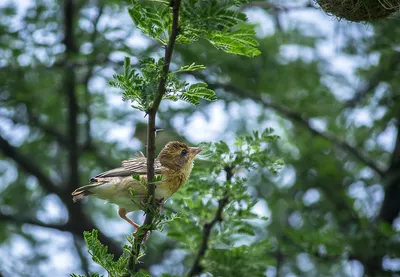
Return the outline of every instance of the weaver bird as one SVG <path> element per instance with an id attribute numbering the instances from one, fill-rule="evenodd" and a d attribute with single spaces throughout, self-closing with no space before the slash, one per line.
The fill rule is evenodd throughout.
<path id="1" fill-rule="evenodd" d="M 129 159 L 122 161 L 122 167 L 116 168 L 102 173 L 95 176 L 90 179 L 91 184 L 79 188 L 72 192 L 73 200 L 75 202 L 90 195 L 106 200 L 119 206 L 118 215 L 136 228 L 141 227 L 125 215 L 130 212 L 141 209 L 141 203 L 145 199 L 147 191 L 146 187 L 143 183 L 147 182 L 147 159 L 141 152 L 139 157 Z M 154 163 L 154 168 L 156 176 L 162 176 L 162 181 L 155 183 L 155 199 L 157 203 L 162 203 L 175 193 L 189 178 L 193 165 L 193 161 L 197 154 L 201 152 L 201 148 L 189 147 L 185 144 L 181 142 L 174 141 L 168 143 L 159 154 Z M 132 200 L 132 190 L 134 195 Z M 138 180 L 137 176 L 142 180 Z"/>

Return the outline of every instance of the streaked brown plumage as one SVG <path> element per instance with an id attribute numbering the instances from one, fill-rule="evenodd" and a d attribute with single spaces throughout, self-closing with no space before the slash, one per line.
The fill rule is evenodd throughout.
<path id="1" fill-rule="evenodd" d="M 142 153 L 137 157 L 122 161 L 122 167 L 116 168 L 102 173 L 95 176 L 90 179 L 91 184 L 79 188 L 72 192 L 73 200 L 75 202 L 90 195 L 106 200 L 119 206 L 118 215 L 137 228 L 140 226 L 126 217 L 127 213 L 132 211 L 141 209 L 140 204 L 144 199 L 147 193 L 146 186 L 131 176 L 138 174 L 143 181 L 147 181 L 147 160 Z M 156 184 L 155 195 L 156 202 L 163 202 L 175 193 L 189 178 L 193 165 L 193 161 L 196 156 L 201 150 L 200 148 L 188 147 L 185 143 L 174 141 L 168 143 L 162 150 L 155 160 L 154 168 L 156 176 L 162 175 L 163 179 Z M 134 190 L 135 196 L 135 201 L 132 201 L 131 190 Z"/>

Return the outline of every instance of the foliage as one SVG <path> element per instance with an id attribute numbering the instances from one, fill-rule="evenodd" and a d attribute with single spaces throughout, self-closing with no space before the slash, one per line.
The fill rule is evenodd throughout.
<path id="1" fill-rule="evenodd" d="M 125 253 L 116 260 L 115 260 L 113 255 L 108 253 L 108 248 L 104 245 L 98 240 L 98 230 L 93 230 L 90 232 L 85 232 L 84 235 L 85 241 L 88 248 L 88 252 L 92 257 L 93 261 L 100 265 L 108 272 L 108 276 L 113 277 L 124 276 L 127 274 L 128 252 Z M 140 272 L 134 275 L 136 277 L 147 277 L 151 275 L 141 272 Z M 90 275 L 90 277 L 103 277 L 96 273 L 95 273 Z M 71 277 L 81 277 L 81 275 L 71 274 Z M 129 250 L 129 246 L 124 246 L 124 249 Z M 128 241 L 132 241 L 132 237 L 128 237 Z"/>
<path id="2" fill-rule="evenodd" d="M 179 242 L 179 246 L 186 251 L 187 262 L 192 261 L 195 252 L 199 249 L 203 236 L 204 228 L 214 218 L 219 207 L 221 199 L 228 198 L 229 202 L 224 206 L 221 223 L 212 230 L 212 236 L 208 244 L 209 249 L 202 264 L 205 271 L 210 273 L 214 276 L 230 276 L 235 272 L 248 272 L 246 276 L 263 276 L 269 261 L 261 259 L 262 253 L 266 253 L 271 246 L 267 240 L 261 241 L 257 239 L 258 227 L 264 225 L 267 218 L 257 215 L 255 207 L 258 201 L 252 197 L 249 188 L 250 183 L 246 177 L 251 171 L 275 173 L 281 166 L 283 162 L 273 157 L 268 149 L 275 142 L 278 137 L 272 134 L 272 130 L 266 130 L 260 135 L 257 131 L 250 136 L 236 138 L 235 146 L 230 147 L 223 141 L 215 143 L 206 143 L 202 145 L 206 162 L 196 166 L 187 185 L 177 192 L 172 201 L 174 213 L 178 213 L 180 217 L 167 225 L 168 236 Z M 256 257 L 259 262 L 248 262 Z M 243 245 L 243 241 L 248 241 L 248 245 Z M 257 159 L 262 155 L 265 159 Z"/>
<path id="3" fill-rule="evenodd" d="M 109 82 L 112 86 L 120 88 L 123 92 L 123 101 L 129 100 L 134 103 L 131 107 L 143 111 L 147 111 L 151 107 L 157 93 L 159 81 L 162 75 L 162 65 L 165 63 L 163 59 L 158 60 L 157 62 L 152 58 L 143 59 L 140 63 L 140 68 L 142 76 L 131 66 L 129 57 L 125 58 L 124 70 L 124 74 L 114 76 L 114 80 Z M 217 99 L 214 91 L 207 88 L 207 84 L 203 83 L 197 83 L 190 85 L 185 81 L 179 79 L 176 75 L 177 72 L 192 71 L 193 71 L 205 68 L 200 65 L 192 65 L 183 66 L 176 72 L 171 72 L 168 74 L 166 88 L 166 92 L 163 98 L 175 101 L 182 100 L 194 105 L 200 104 L 199 100 L 204 99 L 210 101 L 214 101 Z"/>
<path id="4" fill-rule="evenodd" d="M 116 277 L 124 275 L 126 272 L 128 259 L 126 255 L 122 255 L 115 263 L 114 259 L 114 255 L 108 253 L 108 249 L 107 246 L 102 245 L 98 239 L 98 230 L 92 230 L 94 231 L 84 233 L 85 242 L 88 247 L 88 252 L 92 257 L 93 261 L 97 263 L 107 270 L 110 277 Z"/>
<path id="5" fill-rule="evenodd" d="M 233 5 L 226 14 L 236 12 L 237 27 L 220 27 L 217 20 L 201 21 L 196 14 L 188 18 L 181 9 L 181 18 L 197 30 L 183 29 L 178 34 L 179 43 L 174 51 L 170 74 L 190 84 L 205 83 L 219 98 L 212 102 L 199 99 L 199 106 L 185 105 L 181 102 L 165 101 L 157 116 L 157 150 L 172 140 L 186 141 L 190 146 L 202 141 L 224 141 L 234 154 L 234 138 L 247 136 L 254 131 L 272 127 L 280 137 L 279 144 L 269 144 L 267 158 L 276 154 L 286 162 L 278 176 L 267 169 L 237 170 L 233 176 L 247 179 L 242 187 L 257 203 L 255 208 L 269 220 L 251 219 L 243 222 L 229 221 L 244 245 L 216 242 L 229 214 L 224 210 L 223 220 L 212 227 L 210 246 L 201 262 L 207 275 L 232 276 L 230 268 L 220 268 L 216 262 L 224 259 L 255 268 L 254 273 L 260 272 L 258 259 L 269 265 L 266 275 L 319 277 L 323 276 L 364 277 L 399 276 L 399 174 L 400 170 L 398 146 L 400 98 L 398 37 L 400 32 L 398 16 L 365 25 L 333 21 L 317 8 L 294 1 L 230 1 Z M 67 276 L 72 271 L 87 276 L 98 270 L 82 240 L 84 231 L 99 229 L 98 238 L 115 257 L 120 257 L 130 228 L 117 214 L 114 206 L 93 198 L 81 203 L 72 203 L 70 193 L 98 173 L 117 167 L 137 150 L 145 148 L 147 129 L 142 113 L 135 113 L 108 84 L 114 72 L 123 73 L 124 56 L 130 56 L 130 68 L 143 79 L 141 62 L 152 56 L 156 66 L 165 49 L 165 41 L 146 39 L 134 25 L 128 13 L 129 3 L 122 1 L 61 1 L 39 0 L 26 5 L 21 1 L 1 1 L 0 13 L 0 249 L 7 254 L 0 256 L 1 276 Z M 167 202 L 166 211 L 151 227 L 164 232 L 153 232 L 146 246 L 146 255 L 141 258 L 143 271 L 155 276 L 182 276 L 190 270 L 199 240 L 189 247 L 174 232 L 200 234 L 205 224 L 212 221 L 219 198 L 207 195 L 200 207 L 208 203 L 211 208 L 188 215 L 189 207 L 179 207 L 179 193 Z M 224 36 L 241 28 L 245 31 L 239 12 L 244 13 L 254 25 L 260 54 L 252 59 L 240 54 L 234 55 L 218 50 L 210 41 L 222 32 Z M 204 160 L 197 159 L 191 182 L 180 193 L 192 198 L 185 190 L 203 189 L 199 171 L 214 163 L 212 155 Z M 165 9 L 165 31 L 159 37 L 167 39 L 171 20 L 169 2 L 162 1 L 140 1 L 141 6 L 157 13 L 153 5 Z M 220 173 L 215 181 L 216 188 L 226 181 L 224 166 L 218 163 Z M 67 15 L 65 3 L 73 3 L 72 11 Z M 140 212 L 128 215 L 140 221 Z M 180 230 L 178 222 L 185 225 L 186 230 Z M 229 249 L 236 249 L 238 260 Z M 204 30 L 208 23 L 214 31 Z M 226 1 L 213 1 L 220 6 Z M 205 34 L 208 38 L 199 38 L 198 34 Z M 210 12 L 204 9 L 199 14 Z"/>
<path id="6" fill-rule="evenodd" d="M 261 133 L 255 132 L 251 135 L 237 138 L 234 146 L 230 147 L 223 141 L 215 143 L 206 143 L 202 144 L 206 166 L 196 166 L 188 183 L 180 191 L 175 194 L 171 210 L 167 207 L 165 213 L 158 216 L 154 223 L 154 229 L 161 231 L 166 227 L 167 233 L 170 238 L 177 242 L 181 249 L 186 251 L 186 258 L 190 261 L 199 248 L 203 237 L 203 226 L 209 223 L 215 215 L 218 208 L 218 200 L 225 198 L 230 199 L 223 208 L 221 223 L 213 228 L 211 238 L 208 244 L 209 250 L 204 258 L 204 270 L 216 276 L 229 276 L 235 272 L 251 272 L 246 276 L 263 276 L 268 265 L 267 261 L 259 258 L 273 247 L 265 240 L 260 241 L 257 237 L 258 229 L 255 225 L 265 225 L 266 217 L 259 217 L 255 211 L 255 206 L 257 202 L 250 194 L 248 180 L 245 176 L 252 171 L 276 173 L 282 166 L 282 162 L 273 156 L 268 149 L 274 144 L 278 137 L 272 134 L 273 130 L 268 129 Z M 127 256 L 122 256 L 115 262 L 112 255 L 108 254 L 107 247 L 102 245 L 97 238 L 97 231 L 85 232 L 85 238 L 89 251 L 94 261 L 106 269 L 110 276 L 122 276 L 126 271 Z M 247 245 L 242 244 L 244 238 L 253 242 Z M 220 177 L 224 170 L 227 176 Z M 130 246 L 125 247 L 129 254 Z M 253 261 L 257 257 L 258 263 Z M 131 242 L 133 238 L 127 240 Z"/>
<path id="7" fill-rule="evenodd" d="M 197 41 L 201 38 L 207 39 L 218 49 L 231 53 L 245 55 L 250 57 L 259 55 L 259 50 L 255 48 L 258 44 L 254 38 L 255 32 L 253 26 L 243 24 L 246 20 L 246 16 L 242 13 L 231 8 L 232 4 L 238 4 L 238 1 L 209 1 L 187 0 L 182 3 L 180 18 L 179 33 L 176 43 L 192 43 Z M 164 62 L 162 58 L 157 61 L 153 58 L 147 58 L 140 61 L 139 65 L 140 73 L 131 66 L 130 58 L 126 57 L 124 65 L 124 74 L 116 75 L 110 85 L 119 88 L 123 91 L 123 99 L 133 102 L 132 108 L 147 112 L 152 105 L 158 91 L 158 85 L 163 75 L 163 66 Z M 129 10 L 130 15 L 138 28 L 144 33 L 157 40 L 166 46 L 171 31 L 172 15 L 169 1 L 156 1 L 148 6 L 136 1 L 132 1 L 132 6 Z M 166 92 L 162 98 L 175 101 L 182 100 L 194 105 L 200 104 L 200 98 L 213 102 L 217 99 L 214 91 L 208 89 L 206 83 L 199 83 L 191 84 L 178 78 L 175 73 L 195 71 L 206 68 L 202 65 L 193 64 L 183 66 L 177 71 L 168 73 L 166 84 Z"/>
<path id="8" fill-rule="evenodd" d="M 251 37 L 255 35 L 254 27 L 243 25 L 247 17 L 242 13 L 231 9 L 232 1 L 183 1 L 179 27 L 171 25 L 173 15 L 170 11 L 168 3 L 161 1 L 151 6 L 144 6 L 137 1 L 133 1 L 129 13 L 139 29 L 144 33 L 164 44 L 173 47 L 169 42 L 174 27 L 179 29 L 174 31 L 180 32 L 176 42 L 191 43 L 196 42 L 200 38 L 204 38 L 211 42 L 216 48 L 231 53 L 254 56 L 260 53 L 255 47 L 259 44 Z M 124 74 L 116 75 L 110 85 L 119 88 L 123 91 L 123 101 L 128 100 L 132 102 L 132 107 L 147 113 L 154 105 L 162 84 L 166 89 L 161 98 L 175 101 L 182 100 L 194 105 L 199 105 L 201 98 L 212 102 L 217 99 L 214 91 L 207 88 L 207 83 L 197 83 L 191 84 L 179 78 L 176 74 L 183 72 L 187 73 L 205 69 L 203 65 L 190 64 L 182 66 L 176 71 L 165 72 L 165 64 L 171 62 L 163 59 L 146 58 L 139 61 L 139 73 L 131 64 L 130 58 L 126 56 L 124 64 Z M 266 131 L 261 136 L 255 131 L 254 137 L 248 136 L 236 142 L 240 150 L 230 154 L 228 145 L 221 142 L 213 150 L 206 146 L 207 152 L 214 151 L 222 156 L 236 157 L 227 161 L 224 168 L 228 174 L 225 188 L 211 190 L 211 195 L 223 199 L 218 210 L 214 224 L 220 220 L 222 211 L 226 208 L 230 213 L 230 217 L 235 223 L 231 229 L 223 231 L 228 235 L 224 240 L 234 240 L 230 237 L 238 233 L 248 233 L 253 234 L 250 226 L 240 223 L 240 219 L 253 218 L 257 217 L 251 211 L 256 202 L 250 199 L 245 186 L 245 178 L 232 182 L 233 168 L 237 167 L 250 168 L 260 161 L 270 169 L 275 170 L 276 162 L 272 157 L 265 159 L 260 159 L 260 155 L 264 150 L 260 140 L 274 140 Z M 125 275 L 124 268 L 129 267 L 126 260 L 121 257 L 117 263 L 113 262 L 112 257 L 107 253 L 107 249 L 97 241 L 97 233 L 85 234 L 85 239 L 94 262 L 98 263 L 108 271 L 111 276 Z M 163 222 L 174 222 L 172 218 L 167 220 L 151 207 L 145 209 L 146 213 L 154 213 L 155 221 L 151 226 L 147 224 L 137 231 L 136 236 L 141 236 L 145 230 L 154 230 L 154 225 L 162 228 Z M 128 253 L 140 252 L 136 249 L 137 242 L 130 239 L 131 245 L 127 247 Z M 220 166 L 213 166 L 214 172 L 208 172 L 211 176 L 220 173 Z M 144 253 L 132 258 L 136 264 Z M 207 197 L 210 191 L 204 191 L 200 198 Z M 177 9 L 171 1 L 174 11 L 181 8 L 178 4 Z M 222 160 L 213 160 L 217 164 L 222 164 Z M 208 241 L 204 241 L 203 246 L 197 245 L 204 248 Z M 227 207 L 222 203 L 229 202 Z M 190 205 L 198 205 L 193 201 Z M 138 175 L 132 177 L 138 180 Z M 209 240 L 207 235 L 203 240 Z M 131 192 L 133 198 L 135 192 Z M 165 84 L 161 81 L 165 79 Z"/>
<path id="9" fill-rule="evenodd" d="M 180 13 L 180 28 L 177 43 L 192 43 L 201 39 L 205 39 L 218 49 L 229 53 L 253 57 L 259 55 L 260 51 L 255 47 L 259 44 L 254 38 L 255 33 L 254 26 L 249 26 L 243 25 L 247 19 L 245 14 L 234 9 L 233 6 L 245 3 L 246 1 L 238 1 L 226 0 L 220 1 L 214 0 L 208 1 L 190 0 L 182 1 L 182 7 Z M 164 45 L 167 45 L 172 18 L 169 1 L 148 1 L 158 3 L 145 6 L 135 0 L 129 10 L 130 15 L 137 26 L 142 32 L 159 41 Z"/>

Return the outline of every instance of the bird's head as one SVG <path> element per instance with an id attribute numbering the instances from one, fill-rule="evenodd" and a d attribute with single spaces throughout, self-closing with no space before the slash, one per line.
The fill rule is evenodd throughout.
<path id="1" fill-rule="evenodd" d="M 158 157 L 159 160 L 162 165 L 176 171 L 184 171 L 189 170 L 189 175 L 193 164 L 193 161 L 197 154 L 203 150 L 201 148 L 189 147 L 184 143 L 176 141 L 170 142 L 163 148 Z"/>

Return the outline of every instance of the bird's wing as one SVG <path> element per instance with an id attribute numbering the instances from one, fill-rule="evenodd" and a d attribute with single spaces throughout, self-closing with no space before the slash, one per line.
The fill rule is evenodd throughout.
<path id="1" fill-rule="evenodd" d="M 129 176 L 133 174 L 146 174 L 147 172 L 147 159 L 144 157 L 138 157 L 122 161 L 122 167 L 117 168 L 109 170 L 105 172 L 99 174 L 91 178 L 90 181 L 92 182 L 96 181 L 96 178 L 111 177 L 124 177 Z M 159 160 L 155 160 L 154 166 L 155 170 L 155 174 L 162 174 L 161 170 L 162 168 L 161 164 Z"/>
<path id="2" fill-rule="evenodd" d="M 134 173 L 139 174 L 146 174 L 147 172 L 147 159 L 145 158 L 133 158 L 126 160 L 122 161 L 122 166 L 127 170 Z M 154 166 L 155 174 L 161 174 L 162 172 L 162 166 L 159 160 L 156 159 L 154 162 Z"/>
<path id="3" fill-rule="evenodd" d="M 119 168 L 112 169 L 101 173 L 95 176 L 90 179 L 92 181 L 97 178 L 108 177 L 125 177 L 133 174 L 135 173 L 131 172 L 123 167 L 119 167 Z"/>

